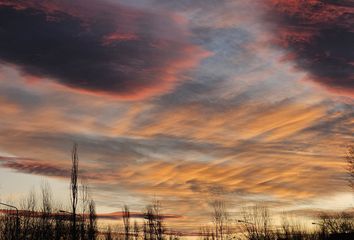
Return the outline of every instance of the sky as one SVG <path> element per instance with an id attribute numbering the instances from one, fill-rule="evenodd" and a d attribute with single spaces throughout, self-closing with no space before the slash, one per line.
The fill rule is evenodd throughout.
<path id="1" fill-rule="evenodd" d="M 345 159 L 347 147 L 354 144 L 354 51 L 354 3 L 349 0 L 258 0 L 78 0 L 18 1 L 0 0 L 0 188 L 0 199 L 14 201 L 45 180 L 50 184 L 57 199 L 65 198 L 68 190 L 72 147 L 74 142 L 79 144 L 80 174 L 90 186 L 91 192 L 96 201 L 99 212 L 118 212 L 125 203 L 134 211 L 139 211 L 154 198 L 160 200 L 165 213 L 181 216 L 168 221 L 180 228 L 195 228 L 197 224 L 209 222 L 210 200 L 222 198 L 233 211 L 242 206 L 262 203 L 278 211 L 296 212 L 305 216 L 315 209 L 326 210 L 353 208 L 353 197 L 347 182 Z"/>

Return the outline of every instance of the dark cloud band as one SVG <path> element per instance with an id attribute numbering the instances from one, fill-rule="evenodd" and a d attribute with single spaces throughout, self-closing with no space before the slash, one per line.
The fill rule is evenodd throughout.
<path id="1" fill-rule="evenodd" d="M 69 168 L 67 169 L 64 168 L 59 166 L 56 166 L 47 162 L 41 162 L 37 160 L 27 158 L 9 157 L 0 156 L 0 166 L 3 167 L 15 170 L 21 172 L 25 173 L 41 175 L 59 177 L 67 177 L 69 174 Z"/>
<path id="2" fill-rule="evenodd" d="M 290 55 L 289 59 L 294 61 L 297 67 L 309 73 L 309 78 L 330 90 L 343 93 L 350 96 L 354 97 L 354 53 L 353 49 L 354 35 L 354 4 L 350 1 L 326 1 L 322 0 L 312 1 L 295 1 L 275 0 L 270 2 L 270 11 L 267 16 L 275 24 L 276 42 L 282 47 L 289 51 Z"/>
<path id="3" fill-rule="evenodd" d="M 128 98 L 140 98 L 163 93 L 169 90 L 181 78 L 181 73 L 196 66 L 204 53 L 199 47 L 191 44 L 183 27 L 177 18 L 163 14 L 147 12 L 109 4 L 102 1 L 78 1 L 75 5 L 59 1 L 46 1 L 46 4 L 35 1 L 0 1 L 0 61 L 4 64 L 13 64 L 27 75 L 54 80 L 60 84 L 73 89 L 92 93 L 109 95 Z"/>

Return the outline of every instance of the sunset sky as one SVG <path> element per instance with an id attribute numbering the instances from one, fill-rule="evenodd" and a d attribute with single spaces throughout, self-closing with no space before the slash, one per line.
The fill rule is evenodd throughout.
<path id="1" fill-rule="evenodd" d="M 182 229 L 208 222 L 211 199 L 224 198 L 231 209 L 262 202 L 276 211 L 289 211 L 308 216 L 315 209 L 329 210 L 353 208 L 353 196 L 347 184 L 345 157 L 347 147 L 354 144 L 354 3 L 350 0 L 335 1 L 331 0 L 125 0 L 26 0 L 20 1 L 0 0 L 0 200 L 15 202 L 45 181 L 50 184 L 56 199 L 68 199 L 71 149 L 75 141 L 79 144 L 80 174 L 89 184 L 99 212 L 106 213 L 119 211 L 124 203 L 129 205 L 133 211 L 139 211 L 154 198 L 161 200 L 164 212 L 182 216 L 171 221 Z"/>

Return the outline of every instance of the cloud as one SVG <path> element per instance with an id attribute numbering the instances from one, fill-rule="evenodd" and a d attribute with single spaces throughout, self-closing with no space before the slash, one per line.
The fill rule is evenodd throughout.
<path id="1" fill-rule="evenodd" d="M 187 30 L 187 26 L 174 15 L 134 9 L 96 0 L 86 1 L 77 1 L 74 5 L 67 1 L 10 1 L 2 0 L 0 4 L 0 34 L 2 41 L 0 45 L 0 63 L 14 65 L 29 77 L 40 79 L 44 78 L 53 80 L 60 85 L 76 91 L 97 94 L 109 95 L 115 97 L 132 99 L 143 98 L 164 93 L 168 91 L 178 82 L 184 79 L 183 73 L 197 66 L 200 60 L 207 55 L 202 49 L 191 43 L 190 35 Z"/>
<path id="2" fill-rule="evenodd" d="M 122 212 L 114 212 L 110 213 L 102 213 L 97 215 L 98 218 L 114 220 L 122 219 L 124 213 Z M 130 212 L 130 216 L 133 218 L 144 218 L 145 216 L 145 214 L 141 212 Z M 165 219 L 176 218 L 181 218 L 182 216 L 174 214 L 162 214 L 161 217 Z"/>
<path id="3" fill-rule="evenodd" d="M 237 140 L 255 140 L 260 141 L 275 140 L 279 140 L 290 137 L 318 122 L 319 119 L 325 115 L 325 110 L 324 106 L 320 104 L 311 106 L 304 106 L 294 102 L 288 101 L 284 101 L 270 107 L 265 103 L 260 103 L 261 109 L 255 110 L 254 105 L 245 102 L 241 105 L 232 106 L 230 105 L 222 109 L 222 104 L 207 108 L 197 103 L 170 108 L 160 112 L 145 119 L 146 123 L 140 123 L 138 128 L 134 129 L 136 134 L 147 137 L 165 135 L 212 143 L 216 143 L 226 146 L 233 146 Z"/>
<path id="4" fill-rule="evenodd" d="M 116 220 L 122 219 L 123 215 L 123 212 L 113 212 L 111 213 L 99 213 L 97 214 L 97 218 L 103 219 Z M 43 217 L 43 213 L 48 215 L 48 213 L 44 213 L 39 211 L 35 211 L 19 210 L 18 212 L 19 216 L 25 216 L 35 218 L 39 218 Z M 70 214 L 69 216 L 68 213 L 64 213 L 58 212 L 56 213 L 52 213 L 51 212 L 50 217 L 56 218 L 57 217 L 66 218 L 70 218 Z M 145 214 L 142 212 L 130 212 L 130 217 L 133 218 L 144 218 Z M 181 216 L 180 215 L 172 214 L 161 214 L 161 218 L 165 219 L 176 218 L 181 218 Z M 0 213 L 8 214 L 12 214 L 14 215 L 16 214 L 16 210 L 0 209 Z M 84 214 L 87 215 L 89 214 Z"/>
<path id="5" fill-rule="evenodd" d="M 39 161 L 34 159 L 14 157 L 10 157 L 0 156 L 0 166 L 18 171 L 24 173 L 47 176 L 61 177 L 65 177 L 69 176 L 70 170 L 70 166 L 67 166 L 67 168 L 61 167 L 57 165 L 59 164 L 53 164 L 49 162 Z"/>
<path id="6" fill-rule="evenodd" d="M 352 1 L 324 1 L 320 0 L 308 1 L 271 0 L 266 2 L 270 3 L 270 10 L 267 14 L 267 19 L 272 22 L 276 35 L 275 40 L 277 44 L 289 52 L 287 59 L 294 62 L 296 67 L 308 73 L 308 78 L 317 83 L 334 92 L 353 97 L 354 95 L 354 54 L 352 50 L 352 44 L 354 40 L 353 23 L 354 25 L 354 6 Z"/>
<path id="7" fill-rule="evenodd" d="M 331 209 L 327 210 L 319 209 L 310 209 L 306 208 L 304 209 L 300 209 L 288 211 L 287 213 L 294 214 L 295 214 L 299 216 L 309 217 L 312 218 L 322 216 L 324 215 L 330 217 L 339 217 L 341 213 L 337 210 L 333 210 Z M 353 209 L 346 209 L 342 211 L 344 212 L 350 216 L 354 217 L 354 213 Z"/>
<path id="8" fill-rule="evenodd" d="M 114 133 L 102 132 L 100 128 L 91 128 L 93 134 L 88 134 L 84 131 L 72 131 L 70 135 L 66 129 L 70 125 L 65 119 L 56 127 L 55 132 L 40 132 L 36 126 L 27 126 L 28 132 L 18 129 L 1 131 L 0 144 L 3 150 L 17 156 L 30 156 L 32 160 L 14 159 L 6 167 L 17 171 L 63 179 L 61 171 L 54 171 L 52 167 L 68 171 L 70 167 L 70 150 L 73 139 L 79 143 L 80 171 L 89 182 L 97 197 L 105 206 L 120 207 L 122 201 L 132 204 L 132 209 L 139 209 L 154 196 L 163 200 L 164 208 L 171 212 L 177 212 L 186 217 L 179 219 L 168 219 L 182 228 L 193 225 L 195 221 L 206 222 L 209 217 L 207 201 L 213 196 L 226 197 L 233 205 L 265 201 L 275 206 L 296 205 L 318 197 L 328 196 L 346 190 L 344 160 L 340 157 L 345 153 L 344 145 L 352 140 L 352 110 L 351 106 L 334 108 L 330 102 L 313 103 L 309 106 L 301 105 L 293 101 L 284 101 L 273 105 L 264 104 L 228 106 L 216 105 L 212 108 L 201 105 L 192 105 L 181 107 L 170 107 L 164 111 L 150 107 L 140 106 L 125 113 L 131 124 L 124 127 L 123 130 L 111 128 Z M 44 122 L 52 120 L 33 115 L 32 120 L 43 126 Z M 72 124 L 73 129 L 83 127 L 76 124 Z M 26 125 L 24 120 L 17 124 Z"/>

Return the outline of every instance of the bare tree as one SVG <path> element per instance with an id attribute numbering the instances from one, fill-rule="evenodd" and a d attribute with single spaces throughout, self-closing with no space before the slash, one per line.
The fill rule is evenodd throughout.
<path id="1" fill-rule="evenodd" d="M 70 186 L 71 192 L 71 197 L 72 217 L 72 238 L 73 240 L 77 240 L 77 224 L 76 213 L 78 201 L 78 165 L 79 161 L 78 154 L 78 146 L 75 142 L 72 151 L 72 159 L 71 180 Z"/>
<path id="2" fill-rule="evenodd" d="M 109 225 L 107 231 L 105 235 L 105 240 L 113 240 L 112 230 L 110 226 Z"/>
<path id="3" fill-rule="evenodd" d="M 336 236 L 337 237 L 341 236 L 344 239 L 345 236 L 351 234 L 351 236 L 354 236 L 354 219 L 352 215 L 348 213 L 342 212 L 341 213 L 331 214 L 326 214 L 324 213 L 319 216 L 320 217 L 320 221 L 319 225 L 321 226 L 322 230 L 325 234 L 326 235 L 331 235 L 332 237 Z"/>
<path id="4" fill-rule="evenodd" d="M 139 226 L 136 220 L 134 222 L 134 228 L 133 226 L 134 230 L 134 240 L 138 240 L 139 238 Z"/>
<path id="5" fill-rule="evenodd" d="M 31 191 L 28 197 L 21 202 L 19 209 L 7 203 L 0 203 L 9 208 L 1 209 L 0 214 L 0 240 L 30 240 L 34 239 L 39 240 L 61 240 L 68 239 L 77 240 L 81 235 L 81 240 L 96 240 L 99 234 L 97 227 L 97 218 L 95 210 L 95 205 L 93 201 L 88 199 L 87 186 L 83 184 L 82 192 L 78 193 L 78 162 L 77 145 L 75 144 L 72 151 L 72 162 L 70 190 L 71 197 L 70 204 L 72 208 L 72 212 L 67 212 L 59 205 L 54 206 L 50 187 L 46 183 L 41 186 L 40 198 L 37 202 L 35 191 Z M 78 211 L 78 201 L 82 200 L 82 214 L 77 215 Z M 81 234 L 80 236 L 78 226 L 81 222 Z"/>
<path id="6" fill-rule="evenodd" d="M 129 209 L 127 205 L 124 205 L 122 213 L 123 213 L 122 220 L 123 218 L 124 232 L 125 240 L 129 240 L 130 238 L 130 213 Z"/>
<path id="7" fill-rule="evenodd" d="M 147 240 L 148 238 L 148 224 L 149 223 L 145 222 L 143 224 L 143 240 Z"/>
<path id="8" fill-rule="evenodd" d="M 80 218 L 80 238 L 81 240 L 85 240 L 86 238 L 86 217 L 89 206 L 89 197 L 88 188 L 87 184 L 83 181 L 81 183 L 81 208 L 82 212 Z"/>
<path id="9" fill-rule="evenodd" d="M 0 227 L 1 232 L 0 239 L 3 240 L 18 240 L 19 238 L 19 231 L 21 230 L 20 225 L 20 223 L 18 215 L 18 211 L 16 207 L 7 203 L 1 203 L 0 205 L 9 208 L 5 211 L 3 216 L 0 215 L 1 224 Z"/>
<path id="10" fill-rule="evenodd" d="M 352 189 L 354 193 L 354 146 L 349 146 L 348 149 L 346 158 L 347 162 L 347 169 L 349 177 L 349 185 Z"/>
<path id="11" fill-rule="evenodd" d="M 97 236 L 97 217 L 95 209 L 95 204 L 93 200 L 91 200 L 89 204 L 89 219 L 88 236 L 88 240 L 96 240 Z"/>
<path id="12" fill-rule="evenodd" d="M 35 193 L 33 188 L 29 193 L 27 197 L 22 201 L 21 205 L 21 209 L 23 209 L 27 210 L 26 214 L 24 214 L 22 222 L 22 238 L 27 240 L 27 236 L 31 236 L 32 233 L 35 228 L 35 220 L 34 216 L 36 209 L 37 203 Z"/>
<path id="13" fill-rule="evenodd" d="M 268 208 L 261 206 L 257 206 L 246 208 L 243 211 L 243 220 L 242 220 L 238 222 L 242 222 L 243 227 L 245 231 L 246 238 L 250 240 L 255 240 L 262 239 L 267 240 L 272 239 L 273 234 L 271 230 L 271 220 Z"/>
<path id="14" fill-rule="evenodd" d="M 49 239 L 51 238 L 50 233 L 52 233 L 52 228 L 51 230 L 52 225 L 51 221 L 52 209 L 52 197 L 51 190 L 48 183 L 44 183 L 41 188 L 42 201 L 41 212 L 41 231 L 40 229 L 42 239 Z"/>
<path id="15" fill-rule="evenodd" d="M 163 239 L 164 229 L 163 222 L 163 218 L 161 214 L 161 204 L 160 202 L 156 200 L 153 205 L 153 210 L 155 218 L 155 233 L 157 240 L 161 240 Z"/>
<path id="16" fill-rule="evenodd" d="M 212 230 L 211 226 L 202 226 L 201 228 L 200 226 L 200 231 L 199 233 L 201 237 L 202 240 L 213 240 L 215 239 L 215 235 L 213 229 Z"/>
<path id="17" fill-rule="evenodd" d="M 64 218 L 61 214 L 57 214 L 55 217 L 55 220 L 54 239 L 57 240 L 67 239 L 70 235 L 68 235 L 67 226 L 66 222 Z M 58 209 L 62 209 L 61 207 Z"/>
<path id="18" fill-rule="evenodd" d="M 228 223 L 229 219 L 229 215 L 226 209 L 225 202 L 221 200 L 215 200 L 211 203 L 212 209 L 213 207 L 212 219 L 214 226 L 215 235 L 216 239 L 221 240 L 227 237 L 229 233 L 229 228 Z"/>
<path id="19" fill-rule="evenodd" d="M 151 205 L 148 205 L 145 214 L 145 221 L 144 230 L 146 239 L 153 240 L 155 240 L 155 218 L 153 208 Z"/>
<path id="20" fill-rule="evenodd" d="M 145 217 L 144 232 L 144 239 L 155 240 L 161 240 L 163 239 L 164 229 L 163 222 L 163 218 L 161 214 L 161 205 L 159 201 L 155 201 L 152 205 L 148 205 L 146 209 L 144 219 Z"/>
<path id="21" fill-rule="evenodd" d="M 315 234 L 310 233 L 308 228 L 307 228 L 303 225 L 298 220 L 291 218 L 284 213 L 283 213 L 281 217 L 281 225 L 275 231 L 272 237 L 276 239 L 282 240 L 280 239 L 289 240 L 315 240 Z"/>

